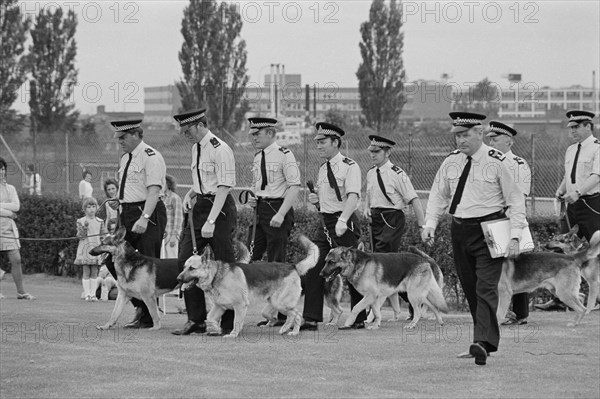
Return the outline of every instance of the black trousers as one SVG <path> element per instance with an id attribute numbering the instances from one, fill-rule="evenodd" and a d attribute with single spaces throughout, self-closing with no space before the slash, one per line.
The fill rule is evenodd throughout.
<path id="1" fill-rule="evenodd" d="M 379 208 L 371 208 L 371 213 L 372 225 L 373 252 L 389 253 L 392 252 L 399 252 L 401 244 L 401 240 L 405 230 L 405 216 L 403 210 Z M 399 292 L 398 294 L 409 306 L 409 313 L 412 317 L 414 310 L 408 299 L 407 292 Z"/>
<path id="2" fill-rule="evenodd" d="M 137 234 L 132 232 L 133 225 L 141 217 L 144 208 L 145 202 L 141 202 L 132 204 L 122 204 L 122 209 L 120 215 L 120 223 L 126 230 L 125 240 L 128 242 L 143 255 L 159 258 L 162 241 L 167 221 L 166 208 L 162 200 L 159 200 L 148 222 L 146 231 L 142 234 Z M 141 322 L 145 324 L 152 324 L 152 319 L 144 302 L 133 297 L 131 301 L 135 308 L 138 308 L 142 310 Z M 107 262 L 107 267 L 112 276 L 116 279 L 116 274 L 113 262 Z"/>
<path id="3" fill-rule="evenodd" d="M 198 198 L 193 210 L 193 220 L 197 250 L 200 255 L 206 245 L 210 245 L 215 255 L 215 259 L 227 262 L 234 262 L 235 258 L 232 239 L 237 222 L 237 211 L 232 196 L 228 195 L 221 212 L 215 221 L 215 226 L 213 237 L 209 239 L 201 237 L 201 231 L 212 209 L 214 198 Z M 188 320 L 198 323 L 205 322 L 207 314 L 206 310 L 205 293 L 195 285 L 184 291 L 184 297 Z M 193 244 L 189 222 L 183 233 L 183 237 L 180 243 L 179 252 L 179 270 L 183 270 L 186 261 L 193 253 Z M 221 321 L 221 329 L 226 330 L 233 330 L 234 310 L 227 310 L 223 315 Z"/>
<path id="4" fill-rule="evenodd" d="M 337 237 L 335 233 L 335 225 L 341 212 L 334 214 L 322 214 L 330 238 L 333 242 L 330 244 L 322 227 L 319 228 L 316 236 L 314 242 L 319 248 L 319 258 L 315 267 L 310 270 L 302 279 L 303 287 L 305 298 L 303 316 L 306 321 L 319 322 L 323 321 L 324 279 L 319 275 L 325 264 L 325 258 L 332 247 L 341 246 L 356 247 L 358 243 L 358 237 L 360 236 L 359 225 L 356 216 L 353 214 L 347 222 L 348 229 L 341 237 Z M 351 309 L 364 297 L 349 283 L 349 289 L 351 300 Z M 362 310 L 359 314 L 355 322 L 364 322 L 366 319 L 366 312 Z"/>
<path id="5" fill-rule="evenodd" d="M 579 226 L 578 237 L 585 237 L 589 242 L 594 232 L 600 229 L 600 193 L 588 196 L 584 196 L 574 203 L 567 206 L 567 216 L 571 227 L 577 225 Z"/>
<path id="6" fill-rule="evenodd" d="M 468 302 L 474 325 L 474 342 L 479 342 L 483 344 L 488 352 L 494 352 L 498 348 L 500 336 L 498 321 L 496 315 L 498 303 L 498 283 L 501 275 L 503 258 L 492 258 L 484 238 L 484 234 L 479 222 L 458 222 L 456 218 L 452 221 L 451 232 L 455 266 L 463 291 Z M 493 217 L 488 220 L 496 219 L 500 217 Z"/>
<path id="7" fill-rule="evenodd" d="M 252 261 L 257 261 L 262 259 L 265 252 L 267 253 L 267 262 L 286 262 L 287 252 L 287 245 L 292 228 L 294 224 L 294 214 L 293 209 L 289 209 L 280 228 L 275 228 L 270 226 L 270 222 L 273 217 L 278 211 L 283 203 L 283 199 L 277 199 L 271 200 L 259 199 L 257 205 L 257 213 L 256 230 L 255 234 Z M 248 234 L 248 245 L 249 247 L 252 239 L 252 227 L 251 225 Z"/>

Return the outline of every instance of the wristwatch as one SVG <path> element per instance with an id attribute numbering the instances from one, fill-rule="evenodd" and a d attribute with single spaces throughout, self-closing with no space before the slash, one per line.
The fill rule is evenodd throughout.
<path id="1" fill-rule="evenodd" d="M 142 217 L 148 220 L 150 219 L 151 215 L 146 213 L 144 213 L 143 212 Z"/>
<path id="2" fill-rule="evenodd" d="M 208 222 L 209 224 L 214 225 L 215 224 L 215 220 L 211 219 L 209 219 Z"/>

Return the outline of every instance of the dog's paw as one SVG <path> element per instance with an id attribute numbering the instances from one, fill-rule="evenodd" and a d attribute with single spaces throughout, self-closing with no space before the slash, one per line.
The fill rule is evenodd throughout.
<path id="1" fill-rule="evenodd" d="M 295 331 L 291 331 L 286 334 L 289 336 L 298 336 L 299 334 L 300 333 Z"/>
<path id="2" fill-rule="evenodd" d="M 379 326 L 377 325 L 372 324 L 368 326 L 365 328 L 368 330 L 375 330 L 379 329 Z"/>
<path id="3" fill-rule="evenodd" d="M 569 322 L 567 325 L 567 327 L 575 327 L 578 325 L 574 322 Z"/>
<path id="4" fill-rule="evenodd" d="M 161 329 L 161 325 L 159 324 L 155 325 L 153 327 L 149 328 L 150 331 L 154 331 L 159 330 Z"/>
<path id="5" fill-rule="evenodd" d="M 404 329 L 409 330 L 414 330 L 416 326 L 416 325 L 417 324 L 412 322 L 404 326 Z"/>
<path id="6" fill-rule="evenodd" d="M 387 322 L 396 322 L 402 319 L 398 316 L 399 317 L 394 317 L 390 319 L 387 320 Z"/>
<path id="7" fill-rule="evenodd" d="M 111 326 L 108 324 L 101 326 L 96 326 L 96 329 L 99 330 L 109 330 Z"/>
<path id="8" fill-rule="evenodd" d="M 223 338 L 228 339 L 233 339 L 237 338 L 238 334 L 233 332 L 229 334 L 223 336 Z"/>

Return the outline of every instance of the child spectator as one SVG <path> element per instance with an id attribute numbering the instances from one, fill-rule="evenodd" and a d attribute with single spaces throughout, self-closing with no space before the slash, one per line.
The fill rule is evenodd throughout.
<path id="1" fill-rule="evenodd" d="M 160 257 L 163 259 L 178 257 L 179 243 L 183 226 L 183 209 L 181 197 L 175 192 L 176 186 L 176 180 L 171 176 L 166 174 L 166 185 L 165 196 L 163 200 L 165 204 L 167 212 L 167 222 L 162 244 Z"/>
<path id="2" fill-rule="evenodd" d="M 92 248 L 100 244 L 102 237 L 106 232 L 103 224 L 103 220 L 96 217 L 96 213 L 98 208 L 98 204 L 95 198 L 85 198 L 82 202 L 82 208 L 85 213 L 85 216 L 77 220 L 77 235 L 80 239 L 74 264 L 82 266 L 82 283 L 84 291 L 85 301 L 97 301 L 96 295 L 98 271 L 100 261 L 100 257 L 90 255 L 89 252 Z"/>
<path id="3" fill-rule="evenodd" d="M 104 220 L 105 228 L 110 232 L 108 229 L 108 224 L 112 219 L 116 219 L 118 217 L 117 212 L 119 205 L 119 201 L 110 201 L 105 203 L 99 210 L 97 216 Z M 103 188 L 106 195 L 107 199 L 116 199 L 118 192 L 118 184 L 116 180 L 112 178 L 107 178 L 103 184 Z"/>

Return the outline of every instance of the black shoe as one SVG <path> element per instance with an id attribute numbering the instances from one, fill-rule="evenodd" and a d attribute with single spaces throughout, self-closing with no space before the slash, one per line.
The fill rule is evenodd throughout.
<path id="1" fill-rule="evenodd" d="M 475 364 L 478 365 L 485 365 L 488 355 L 488 353 L 484 347 L 479 343 L 472 343 L 469 349 L 469 354 L 475 358 Z"/>
<path id="2" fill-rule="evenodd" d="M 512 318 L 508 318 L 503 322 L 499 324 L 501 325 L 524 325 L 528 323 L 526 318 L 519 319 L 510 317 Z"/>
<path id="3" fill-rule="evenodd" d="M 191 321 L 186 322 L 186 323 L 182 329 L 178 330 L 172 331 L 172 334 L 177 335 L 189 335 L 192 333 L 205 333 L 206 331 L 206 327 L 205 323 L 198 323 Z"/>
<path id="4" fill-rule="evenodd" d="M 207 333 L 207 336 L 209 336 L 213 337 L 229 335 L 232 331 L 233 330 L 227 329 L 223 329 L 225 330 L 221 330 L 221 332 L 216 332 L 214 331 Z"/>
<path id="5" fill-rule="evenodd" d="M 300 326 L 300 330 L 307 331 L 314 331 L 318 330 L 318 326 L 316 322 L 305 322 Z"/>
<path id="6" fill-rule="evenodd" d="M 142 322 L 142 321 L 138 319 L 139 320 L 134 320 L 131 322 L 123 326 L 125 327 L 122 328 L 129 329 L 149 328 L 153 328 L 153 322 L 148 323 L 146 322 Z"/>
<path id="7" fill-rule="evenodd" d="M 365 323 L 363 322 L 356 322 L 349 326 L 342 326 L 338 328 L 339 330 L 358 329 L 364 329 L 365 327 Z"/>

